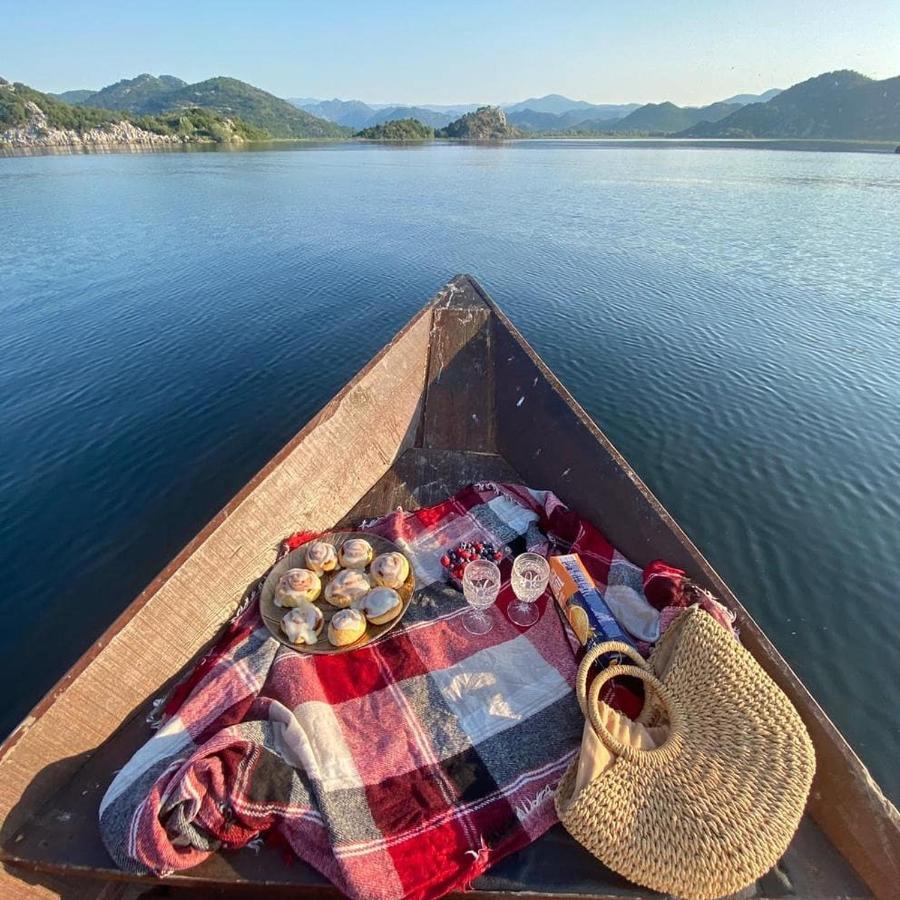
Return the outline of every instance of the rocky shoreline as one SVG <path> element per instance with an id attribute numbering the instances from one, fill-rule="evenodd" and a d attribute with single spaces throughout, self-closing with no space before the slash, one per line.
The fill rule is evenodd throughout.
<path id="1" fill-rule="evenodd" d="M 138 127 L 128 121 L 124 121 L 82 131 L 49 127 L 46 115 L 36 104 L 28 102 L 29 119 L 26 124 L 0 131 L 0 146 L 16 149 L 67 147 L 80 148 L 102 148 L 123 145 L 142 146 L 171 146 L 183 144 L 185 140 L 179 136 L 158 134 Z"/>

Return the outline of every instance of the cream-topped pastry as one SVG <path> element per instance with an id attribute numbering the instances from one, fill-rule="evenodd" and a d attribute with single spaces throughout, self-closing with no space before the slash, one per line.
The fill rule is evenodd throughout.
<path id="1" fill-rule="evenodd" d="M 373 548 L 369 542 L 360 538 L 353 538 L 344 542 L 341 546 L 338 555 L 340 565 L 346 568 L 363 569 L 371 562 L 374 554 Z"/>
<path id="2" fill-rule="evenodd" d="M 403 554 L 395 551 L 391 551 L 380 555 L 373 560 L 370 570 L 371 578 L 374 584 L 395 589 L 400 588 L 408 578 L 410 569 L 409 562 Z"/>
<path id="3" fill-rule="evenodd" d="M 313 645 L 317 642 L 324 625 L 324 616 L 320 610 L 307 601 L 301 601 L 298 605 L 290 609 L 282 618 L 281 628 L 290 642 L 296 644 Z"/>
<path id="4" fill-rule="evenodd" d="M 287 570 L 279 579 L 275 589 L 274 598 L 275 605 L 281 607 L 297 607 L 301 601 L 313 602 L 318 597 L 321 591 L 321 582 L 317 574 L 305 568 L 293 568 Z"/>
<path id="5" fill-rule="evenodd" d="M 338 572 L 330 582 L 326 585 L 324 595 L 327 602 L 336 607 L 341 608 L 349 607 L 353 602 L 364 597 L 371 590 L 371 583 L 367 575 L 362 570 L 350 568 Z"/>
<path id="6" fill-rule="evenodd" d="M 306 568 L 318 574 L 334 570 L 338 564 L 336 548 L 331 544 L 323 541 L 312 541 L 306 546 L 305 555 L 305 562 Z"/>
<path id="7" fill-rule="evenodd" d="M 365 616 L 360 612 L 354 609 L 342 609 L 335 613 L 329 624 L 328 631 L 328 639 L 335 646 L 346 646 L 355 642 L 365 634 L 367 626 Z"/>
<path id="8" fill-rule="evenodd" d="M 374 588 L 358 600 L 353 602 L 353 608 L 362 611 L 371 624 L 385 624 L 398 616 L 402 609 L 402 599 L 395 589 L 381 586 Z"/>

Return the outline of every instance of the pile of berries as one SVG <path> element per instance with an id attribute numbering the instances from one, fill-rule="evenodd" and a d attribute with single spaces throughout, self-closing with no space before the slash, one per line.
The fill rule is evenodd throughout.
<path id="1" fill-rule="evenodd" d="M 476 542 L 464 542 L 440 558 L 441 565 L 448 570 L 450 575 L 458 581 L 462 580 L 466 564 L 470 561 L 478 559 L 484 559 L 500 563 L 504 556 L 503 552 L 490 543 Z"/>

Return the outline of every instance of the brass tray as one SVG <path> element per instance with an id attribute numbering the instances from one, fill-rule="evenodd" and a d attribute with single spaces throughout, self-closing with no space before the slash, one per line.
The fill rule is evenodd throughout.
<path id="1" fill-rule="evenodd" d="M 415 579 L 411 561 L 396 544 L 379 536 L 356 532 L 329 532 L 316 539 L 332 544 L 337 550 L 346 541 L 353 538 L 363 538 L 372 545 L 375 557 L 385 552 L 396 551 L 405 556 L 410 564 L 410 573 L 405 583 L 397 590 L 403 603 L 399 615 L 389 622 L 379 625 L 369 623 L 366 632 L 354 643 L 340 647 L 333 646 L 327 639 L 328 626 L 332 616 L 339 610 L 324 599 L 325 587 L 340 569 L 321 575 L 322 591 L 314 604 L 322 611 L 325 620 L 319 641 L 314 645 L 292 644 L 281 630 L 281 620 L 289 609 L 276 606 L 274 602 L 274 594 L 279 578 L 287 569 L 304 567 L 306 544 L 300 545 L 276 563 L 264 582 L 259 601 L 262 618 L 271 634 L 286 646 L 300 653 L 321 654 L 335 654 L 363 647 L 390 631 L 404 616 L 412 599 L 415 588 Z M 364 572 L 369 573 L 368 565 Z"/>

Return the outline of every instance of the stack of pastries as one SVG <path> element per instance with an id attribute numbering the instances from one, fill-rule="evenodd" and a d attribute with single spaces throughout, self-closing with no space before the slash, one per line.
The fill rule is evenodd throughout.
<path id="1" fill-rule="evenodd" d="M 403 554 L 393 551 L 376 556 L 372 545 L 363 538 L 350 538 L 337 549 L 327 541 L 313 541 L 304 546 L 304 567 L 288 569 L 279 579 L 274 592 L 274 605 L 289 608 L 281 623 L 281 629 L 291 643 L 298 645 L 315 645 L 324 631 L 328 641 L 335 647 L 347 647 L 365 637 L 369 625 L 384 625 L 398 617 L 403 610 L 403 601 L 399 592 L 410 575 L 410 563 Z M 324 612 L 314 604 L 320 597 L 335 610 L 326 626 Z"/>

